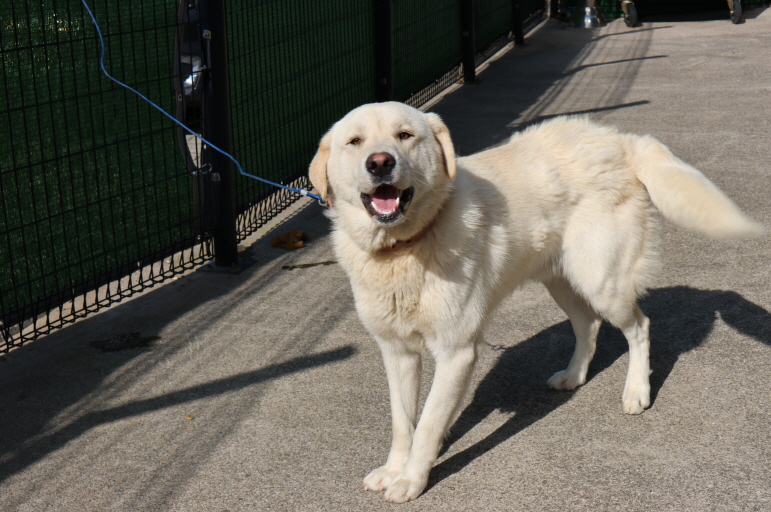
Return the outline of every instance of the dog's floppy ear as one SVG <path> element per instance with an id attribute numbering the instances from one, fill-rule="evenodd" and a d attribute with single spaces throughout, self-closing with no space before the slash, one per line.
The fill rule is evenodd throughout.
<path id="1" fill-rule="evenodd" d="M 456 171 L 455 152 L 448 128 L 437 114 L 433 113 L 426 113 L 426 118 L 436 140 L 442 149 L 445 163 L 446 171 L 450 179 L 454 180 L 456 175 Z"/>
<path id="2" fill-rule="evenodd" d="M 330 154 L 331 146 L 331 130 L 320 139 L 319 147 L 316 154 L 310 164 L 309 169 L 309 177 L 312 184 L 318 191 L 323 200 L 326 200 L 328 191 L 327 165 Z"/>

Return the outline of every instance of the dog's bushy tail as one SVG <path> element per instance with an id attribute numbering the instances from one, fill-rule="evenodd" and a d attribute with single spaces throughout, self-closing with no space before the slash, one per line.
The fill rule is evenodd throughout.
<path id="1" fill-rule="evenodd" d="M 745 216 L 732 200 L 698 170 L 677 158 L 662 144 L 652 137 L 635 137 L 632 143 L 632 159 L 638 178 L 646 187 L 653 203 L 665 217 L 681 226 L 714 238 L 738 238 L 756 236 L 766 232 L 761 225 Z"/>

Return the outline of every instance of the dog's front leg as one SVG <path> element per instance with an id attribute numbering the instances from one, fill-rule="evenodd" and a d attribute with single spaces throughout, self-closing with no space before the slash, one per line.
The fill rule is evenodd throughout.
<path id="1" fill-rule="evenodd" d="M 387 501 L 401 503 L 417 498 L 426 487 L 429 473 L 438 455 L 444 436 L 455 417 L 469 384 L 476 358 L 476 347 L 472 342 L 465 346 L 457 347 L 442 346 L 437 350 L 432 350 L 436 359 L 436 368 L 433 382 L 413 438 L 412 446 L 403 471 L 387 489 L 385 495 Z"/>
<path id="2" fill-rule="evenodd" d="M 392 422 L 392 443 L 386 464 L 372 471 L 363 481 L 366 490 L 384 491 L 403 470 L 410 454 L 417 415 L 421 368 L 421 353 L 411 350 L 402 343 L 378 340 L 384 362 L 389 387 Z"/>

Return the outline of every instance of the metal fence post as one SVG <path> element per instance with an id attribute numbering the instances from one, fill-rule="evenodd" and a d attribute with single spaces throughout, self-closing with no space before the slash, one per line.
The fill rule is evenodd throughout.
<path id="1" fill-rule="evenodd" d="M 476 82 L 475 62 L 476 47 L 475 32 L 475 17 L 474 13 L 475 9 L 474 0 L 461 0 L 460 4 L 461 12 L 462 52 L 462 61 L 463 77 L 464 83 L 472 83 Z"/>
<path id="2" fill-rule="evenodd" d="M 560 4 L 560 0 L 548 0 L 549 10 L 549 18 L 554 18 L 558 16 Z"/>
<path id="3" fill-rule="evenodd" d="M 392 100 L 394 96 L 393 45 L 392 0 L 374 0 L 373 9 L 375 66 L 376 82 L 376 101 L 380 102 Z"/>
<path id="4" fill-rule="evenodd" d="M 203 134 L 212 144 L 229 153 L 233 152 L 228 61 L 225 0 L 199 0 L 200 22 L 204 40 L 207 71 L 207 77 L 203 100 Z M 204 150 L 203 157 L 204 163 L 211 166 L 210 176 L 214 190 L 217 194 L 216 203 L 214 235 L 215 266 L 230 267 L 238 263 L 237 235 L 235 205 L 235 175 L 233 162 L 224 155 L 207 146 Z"/>
<path id="5" fill-rule="evenodd" d="M 523 5 L 523 0 L 512 0 L 512 32 L 515 44 L 516 45 L 525 45 L 524 36 L 524 28 Z"/>

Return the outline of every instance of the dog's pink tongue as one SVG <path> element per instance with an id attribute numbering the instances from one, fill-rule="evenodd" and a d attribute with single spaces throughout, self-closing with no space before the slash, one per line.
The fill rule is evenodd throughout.
<path id="1" fill-rule="evenodd" d="M 398 206 L 399 190 L 393 186 L 383 185 L 378 187 L 372 195 L 372 203 L 379 212 L 386 213 L 390 213 L 396 210 Z"/>

